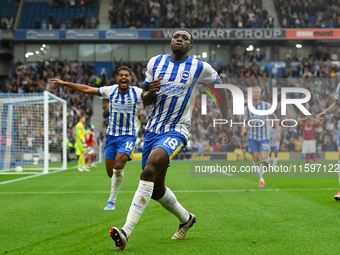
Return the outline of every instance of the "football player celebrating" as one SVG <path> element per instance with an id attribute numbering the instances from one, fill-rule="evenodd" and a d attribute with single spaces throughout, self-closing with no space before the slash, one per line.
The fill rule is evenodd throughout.
<path id="1" fill-rule="evenodd" d="M 124 249 L 131 234 L 151 198 L 157 201 L 167 210 L 178 218 L 180 222 L 177 232 L 173 235 L 172 239 L 184 239 L 188 230 L 196 221 L 196 216 L 185 209 L 177 200 L 175 195 L 165 184 L 165 177 L 172 158 L 186 146 L 189 134 L 192 112 L 192 105 L 199 83 L 214 84 L 219 81 L 219 75 L 208 63 L 189 57 L 189 52 L 193 47 L 193 37 L 189 30 L 179 29 L 173 34 L 170 46 L 172 55 L 159 55 L 151 58 L 147 65 L 146 76 L 142 98 L 144 104 L 153 106 L 146 128 L 142 160 L 142 171 L 138 188 L 134 196 L 125 224 L 121 230 L 115 227 L 111 228 L 110 235 L 119 249 Z M 228 111 L 221 106 L 227 104 L 226 90 L 222 89 L 218 92 L 222 100 L 220 107 L 222 118 L 228 119 Z M 223 130 L 226 135 L 224 141 L 229 142 L 232 137 L 232 133 L 229 126 L 223 125 Z"/>
<path id="2" fill-rule="evenodd" d="M 86 94 L 101 96 L 110 100 L 109 124 L 107 129 L 105 155 L 106 170 L 108 175 L 111 179 L 111 190 L 109 199 L 104 210 L 115 210 L 115 201 L 124 178 L 124 167 L 127 161 L 130 160 L 134 151 L 137 132 L 139 128 L 138 113 L 141 99 L 142 89 L 135 87 L 130 87 L 132 70 L 126 66 L 121 66 L 117 71 L 117 84 L 111 86 L 107 86 L 96 88 L 85 85 L 67 82 L 57 79 L 51 79 L 52 83 L 50 88 L 54 89 L 59 86 L 65 86 Z"/>

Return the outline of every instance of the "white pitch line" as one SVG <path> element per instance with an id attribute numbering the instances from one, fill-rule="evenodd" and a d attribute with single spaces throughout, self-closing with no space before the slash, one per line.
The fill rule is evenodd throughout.
<path id="1" fill-rule="evenodd" d="M 326 188 L 324 189 L 250 189 L 228 190 L 184 190 L 172 191 L 175 193 L 215 193 L 224 192 L 228 193 L 247 192 L 294 192 L 301 191 L 299 192 L 310 191 L 333 191 L 338 189 Z M 108 191 L 49 191 L 33 192 L 35 191 L 29 192 L 17 192 L 13 191 L 15 192 L 0 192 L 0 195 L 5 195 L 38 194 L 106 194 L 110 192 Z M 129 193 L 127 194 L 135 193 L 135 191 L 121 191 L 118 193 Z"/>
<path id="2" fill-rule="evenodd" d="M 37 177 L 41 176 L 45 176 L 45 174 L 34 174 L 32 175 L 16 179 L 6 181 L 2 182 L 0 182 L 0 185 L 11 183 L 19 181 L 28 179 Z M 75 168 L 78 168 L 76 167 L 71 167 L 63 170 L 61 170 L 50 172 L 47 174 L 52 174 L 67 170 Z"/>
<path id="3" fill-rule="evenodd" d="M 223 174 L 228 176 L 232 176 L 234 175 L 230 173 L 220 172 Z"/>

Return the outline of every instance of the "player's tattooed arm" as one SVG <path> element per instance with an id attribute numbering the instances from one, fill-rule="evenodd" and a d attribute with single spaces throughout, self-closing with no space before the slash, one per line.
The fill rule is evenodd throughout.
<path id="1" fill-rule="evenodd" d="M 145 85 L 144 84 L 143 91 L 141 97 L 144 105 L 147 106 L 152 104 L 152 102 L 153 98 L 158 91 L 160 91 L 161 85 L 161 83 L 160 82 L 162 78 L 158 78 L 157 80 L 150 82 L 149 86 Z"/>

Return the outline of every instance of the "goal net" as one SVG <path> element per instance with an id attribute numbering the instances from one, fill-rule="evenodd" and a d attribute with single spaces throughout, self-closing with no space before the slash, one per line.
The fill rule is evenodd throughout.
<path id="1" fill-rule="evenodd" d="M 67 133 L 67 125 L 66 121 L 67 109 L 67 102 L 64 100 L 46 91 L 44 93 L 28 94 L 0 94 L 0 173 L 23 173 L 28 174 L 37 173 L 47 173 L 51 171 L 66 169 L 67 165 L 67 149 L 66 145 Z"/>

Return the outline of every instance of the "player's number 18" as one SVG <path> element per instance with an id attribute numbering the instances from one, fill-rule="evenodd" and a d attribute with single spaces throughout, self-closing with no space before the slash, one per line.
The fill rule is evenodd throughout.
<path id="1" fill-rule="evenodd" d="M 175 149 L 178 144 L 178 141 L 174 138 L 169 137 L 164 141 L 163 145 L 170 147 L 171 149 Z"/>

